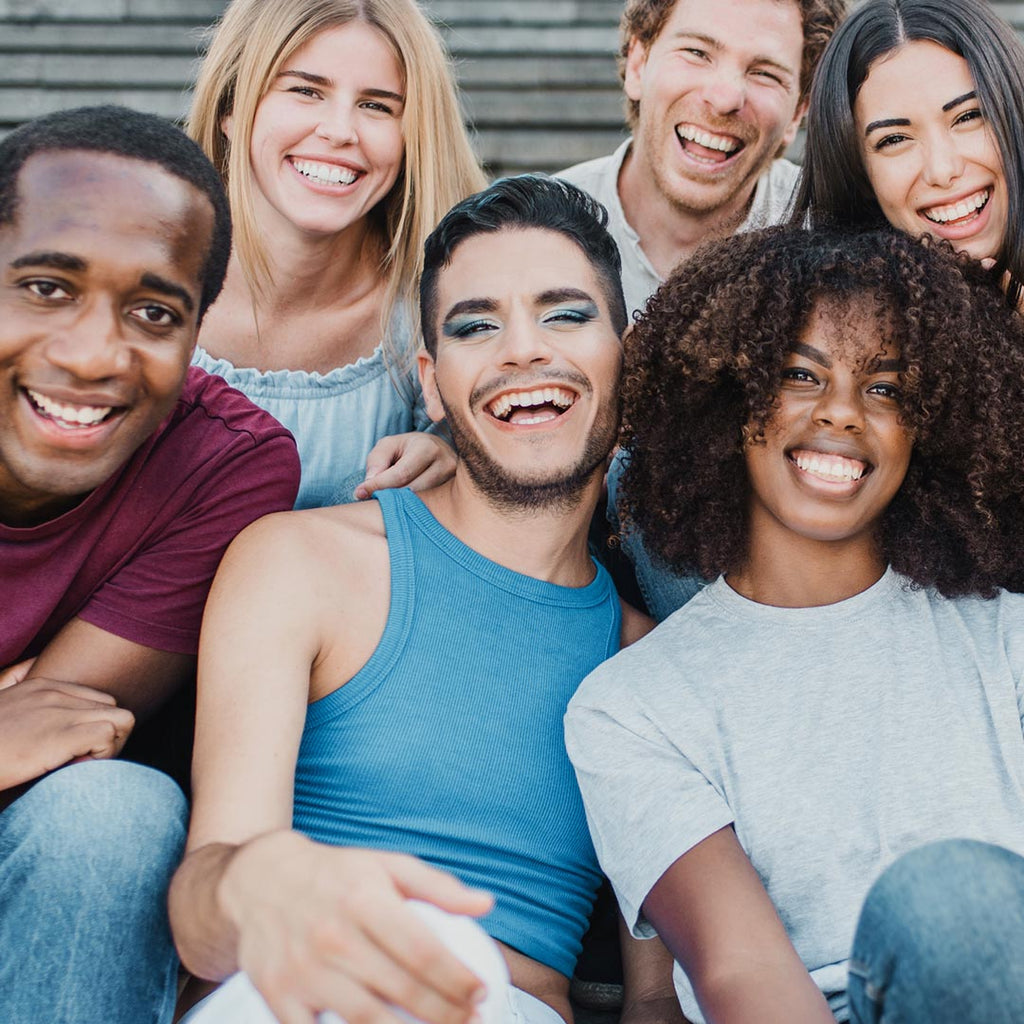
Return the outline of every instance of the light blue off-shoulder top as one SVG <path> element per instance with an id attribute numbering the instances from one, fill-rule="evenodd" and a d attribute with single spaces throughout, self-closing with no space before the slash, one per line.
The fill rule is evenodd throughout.
<path id="1" fill-rule="evenodd" d="M 282 423 L 294 435 L 301 462 L 301 481 L 295 508 L 310 508 L 352 502 L 354 488 L 364 479 L 366 456 L 382 437 L 431 427 L 414 372 L 399 375 L 386 361 L 380 344 L 370 356 L 324 373 L 290 370 L 263 371 L 253 368 L 237 367 L 197 346 L 192 363 L 221 377 Z M 392 332 L 400 347 L 413 345 L 404 317 L 397 317 Z"/>

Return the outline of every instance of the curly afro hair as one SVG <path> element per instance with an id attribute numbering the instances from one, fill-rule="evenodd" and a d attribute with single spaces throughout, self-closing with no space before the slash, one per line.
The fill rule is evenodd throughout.
<path id="1" fill-rule="evenodd" d="M 879 540 L 884 558 L 918 585 L 934 586 L 945 595 L 991 595 L 998 586 L 1021 590 L 1024 543 L 1021 468 L 1024 464 L 1024 320 L 1010 310 L 987 273 L 943 243 L 916 240 L 890 229 L 861 233 L 773 228 L 706 245 L 655 293 L 627 341 L 622 442 L 629 454 L 621 485 L 620 516 L 626 529 L 640 529 L 646 546 L 677 572 L 698 571 L 707 578 L 741 567 L 746 555 L 749 487 L 743 450 L 744 436 L 759 435 L 772 415 L 785 358 L 816 305 L 836 309 L 836 318 L 873 308 L 880 339 L 897 343 L 903 356 L 901 418 L 916 439 L 906 479 L 879 523 Z"/>

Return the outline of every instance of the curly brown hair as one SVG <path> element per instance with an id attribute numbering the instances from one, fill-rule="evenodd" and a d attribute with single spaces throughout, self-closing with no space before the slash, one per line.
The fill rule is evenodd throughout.
<path id="1" fill-rule="evenodd" d="M 847 0 L 780 0 L 780 2 L 795 2 L 800 9 L 803 27 L 803 49 L 800 82 L 800 100 L 806 97 L 818 62 L 830 38 L 847 13 Z M 675 7 L 678 0 L 627 0 L 620 22 L 620 47 L 617 59 L 620 78 L 624 81 L 626 60 L 629 49 L 634 39 L 646 49 L 657 39 Z M 636 127 L 639 116 L 639 102 L 626 98 L 626 116 L 631 129 Z"/>
<path id="2" fill-rule="evenodd" d="M 1020 590 L 1024 560 L 1024 319 L 1010 311 L 989 275 L 945 244 L 917 240 L 891 229 L 860 233 L 773 228 L 706 245 L 654 294 L 627 341 L 622 444 L 629 454 L 621 483 L 620 516 L 626 529 L 640 529 L 646 546 L 677 572 L 699 571 L 706 579 L 741 566 L 747 554 L 749 485 L 743 450 L 744 436 L 758 435 L 772 416 L 785 359 L 814 308 L 873 309 L 880 338 L 897 342 L 902 352 L 901 418 L 916 439 L 907 476 L 879 524 L 881 552 L 899 573 L 948 595 L 992 594 L 997 585 Z"/>

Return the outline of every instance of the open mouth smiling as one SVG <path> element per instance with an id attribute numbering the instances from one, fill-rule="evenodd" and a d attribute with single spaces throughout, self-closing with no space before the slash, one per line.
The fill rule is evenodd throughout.
<path id="1" fill-rule="evenodd" d="M 317 185 L 349 185 L 354 183 L 359 176 L 356 170 L 349 167 L 334 164 L 297 158 L 290 158 L 291 165 L 301 175 Z"/>
<path id="2" fill-rule="evenodd" d="M 793 449 L 786 456 L 801 471 L 811 476 L 828 483 L 848 483 L 858 481 L 867 476 L 873 470 L 873 466 L 865 461 L 836 454 L 803 449 Z"/>
<path id="3" fill-rule="evenodd" d="M 989 202 L 992 192 L 991 188 L 984 188 L 955 203 L 925 208 L 921 210 L 922 215 L 928 220 L 936 224 L 948 226 L 967 222 L 980 215 Z"/>
<path id="4" fill-rule="evenodd" d="M 676 135 L 684 151 L 695 160 L 709 164 L 724 163 L 741 151 L 746 146 L 743 141 L 734 136 L 713 133 L 692 124 L 684 123 L 675 127 Z"/>
<path id="5" fill-rule="evenodd" d="M 64 430 L 79 430 L 98 426 L 120 412 L 121 408 L 113 406 L 101 406 L 76 404 L 58 401 L 33 390 L 27 388 L 23 390 L 36 413 Z"/>
<path id="6" fill-rule="evenodd" d="M 578 397 L 576 393 L 562 386 L 549 386 L 528 390 L 517 390 L 504 392 L 488 402 L 485 406 L 485 410 L 488 414 L 501 422 L 517 426 L 529 426 L 556 420 L 575 404 Z"/>

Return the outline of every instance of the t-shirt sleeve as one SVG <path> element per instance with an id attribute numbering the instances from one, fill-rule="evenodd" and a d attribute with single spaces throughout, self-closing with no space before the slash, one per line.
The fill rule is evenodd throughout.
<path id="1" fill-rule="evenodd" d="M 733 821 L 733 814 L 720 792 L 678 746 L 687 723 L 674 703 L 652 715 L 645 705 L 648 694 L 638 697 L 629 684 L 648 668 L 632 648 L 607 662 L 588 677 L 570 704 L 565 720 L 566 742 L 584 800 L 589 827 L 602 868 L 612 882 L 624 918 L 637 938 L 649 937 L 655 932 L 642 914 L 641 906 L 656 882 L 677 859 L 702 840 Z"/>
<path id="2" fill-rule="evenodd" d="M 166 496 L 172 511 L 150 540 L 96 591 L 78 615 L 86 622 L 136 643 L 173 653 L 196 654 L 203 609 L 213 577 L 227 546 L 240 531 L 265 514 L 292 509 L 299 482 L 299 462 L 292 436 L 282 431 L 255 444 L 243 434 L 219 457 L 197 474 L 194 483 Z M 118 529 L 114 518 L 107 529 Z"/>

